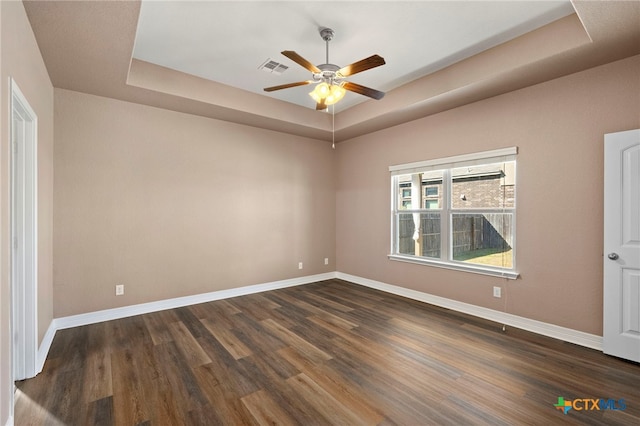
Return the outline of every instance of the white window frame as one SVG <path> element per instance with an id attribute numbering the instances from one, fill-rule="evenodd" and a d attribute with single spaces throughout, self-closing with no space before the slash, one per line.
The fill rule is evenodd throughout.
<path id="1" fill-rule="evenodd" d="M 495 163 L 516 161 L 517 147 L 509 147 L 500 149 L 404 164 L 389 166 L 389 171 L 391 175 L 391 230 L 390 253 L 387 257 L 391 260 L 420 264 L 511 279 L 517 279 L 519 275 L 516 269 L 516 208 L 509 209 L 513 214 L 512 268 L 505 268 L 487 266 L 452 260 L 452 249 L 449 243 L 449 230 L 453 213 L 459 212 L 459 209 L 453 209 L 450 201 L 451 197 L 451 181 L 450 170 L 455 168 Z M 443 172 L 442 208 L 437 210 L 441 215 L 441 227 L 440 231 L 441 245 L 441 255 L 440 259 L 402 254 L 398 253 L 397 242 L 398 241 L 396 220 L 399 209 L 397 192 L 398 186 L 398 176 L 438 170 Z M 425 210 L 406 210 L 402 213 L 421 213 Z M 493 209 L 481 209 L 484 211 Z"/>

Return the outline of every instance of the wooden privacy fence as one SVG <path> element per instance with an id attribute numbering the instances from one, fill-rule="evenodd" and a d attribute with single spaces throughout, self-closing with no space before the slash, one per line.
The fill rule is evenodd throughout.
<path id="1" fill-rule="evenodd" d="M 482 249 L 495 248 L 506 249 L 511 248 L 510 243 L 512 240 L 512 214 L 508 213 L 493 213 L 489 214 L 453 214 L 453 252 L 454 256 L 460 253 Z"/>
<path id="2" fill-rule="evenodd" d="M 513 227 L 512 214 L 508 213 L 466 214 L 456 214 L 453 217 L 452 229 L 453 255 L 476 250 L 498 248 L 509 249 L 512 238 Z M 440 257 L 441 234 L 439 213 L 422 213 L 421 221 L 422 256 L 431 257 Z M 415 227 L 412 214 L 402 214 L 399 219 L 399 243 L 398 247 L 399 253 L 415 255 L 415 243 L 413 236 Z"/>

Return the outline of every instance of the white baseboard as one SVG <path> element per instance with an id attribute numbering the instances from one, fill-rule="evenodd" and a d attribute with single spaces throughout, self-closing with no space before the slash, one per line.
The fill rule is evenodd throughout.
<path id="1" fill-rule="evenodd" d="M 381 282 L 340 272 L 320 274 L 224 290 L 116 308 L 58 318 L 54 319 L 50 325 L 39 348 L 37 362 L 41 372 L 52 342 L 57 330 L 69 328 L 186 306 L 234 297 L 311 283 L 336 278 L 404 297 L 460 312 L 575 344 L 602 351 L 602 337 L 595 335 L 503 312 L 466 303 Z"/>
<path id="2" fill-rule="evenodd" d="M 110 309 L 53 319 L 50 329 L 58 330 L 96 323 L 138 315 L 218 300 L 300 285 L 336 278 L 336 272 L 327 273 L 247 286 L 236 288 L 164 300 Z"/>
<path id="3" fill-rule="evenodd" d="M 55 322 L 55 318 L 50 324 L 48 328 L 38 349 L 37 357 L 36 362 L 36 374 L 39 374 L 43 368 L 57 329 Z"/>
<path id="4" fill-rule="evenodd" d="M 9 416 L 5 424 L 5 426 L 14 426 L 14 420 L 13 416 Z"/>
<path id="5" fill-rule="evenodd" d="M 383 291 L 467 314 L 553 338 L 602 351 L 602 337 L 595 335 L 511 314 L 421 292 L 340 272 L 336 272 L 336 278 Z"/>

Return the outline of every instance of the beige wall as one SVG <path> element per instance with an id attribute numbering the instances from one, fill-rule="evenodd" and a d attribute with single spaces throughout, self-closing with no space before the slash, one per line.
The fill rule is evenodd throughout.
<path id="1" fill-rule="evenodd" d="M 11 2 L 1 1 L 0 6 L 1 71 L 0 108 L 1 123 L 0 164 L 0 234 L 1 238 L 0 253 L 0 423 L 4 425 L 9 414 L 9 401 L 13 386 L 10 380 L 10 367 L 11 351 L 9 331 L 10 327 L 10 225 L 9 204 L 10 175 L 9 124 L 10 104 L 9 77 L 13 78 L 25 96 L 38 118 L 38 255 L 38 336 L 41 341 L 53 317 L 52 288 L 52 206 L 53 184 L 53 89 L 21 2 Z"/>
<path id="2" fill-rule="evenodd" d="M 328 143 L 180 113 L 55 88 L 54 312 L 57 317 L 328 272 L 335 270 L 335 192 L 333 167 L 335 152 Z M 115 297 L 115 284 L 125 284 L 125 295 Z M 298 270 L 298 261 L 304 262 L 304 270 Z M 330 265 L 324 266 L 324 257 L 330 258 Z"/>
<path id="3" fill-rule="evenodd" d="M 440 296 L 598 335 L 602 332 L 603 134 L 640 127 L 640 55 L 631 58 L 482 101 L 338 144 L 336 245 L 339 271 Z M 517 266 L 522 278 L 514 281 L 388 260 L 390 248 L 390 179 L 387 166 L 510 146 L 519 146 L 517 166 Z M 503 286 L 503 299 L 492 298 L 492 286 Z"/>

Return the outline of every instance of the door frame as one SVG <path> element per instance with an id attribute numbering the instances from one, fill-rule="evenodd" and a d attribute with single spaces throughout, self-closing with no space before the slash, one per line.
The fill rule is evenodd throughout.
<path id="1" fill-rule="evenodd" d="M 638 362 L 640 362 L 640 334 L 634 319 L 640 312 L 640 307 L 637 303 L 640 290 L 637 279 L 640 272 L 637 255 L 640 246 L 637 240 L 639 230 L 631 219 L 631 211 L 638 211 L 639 205 L 630 202 L 633 198 L 632 190 L 639 187 L 624 183 L 632 181 L 633 177 L 627 175 L 620 163 L 626 159 L 622 154 L 623 150 L 637 149 L 640 139 L 640 129 L 606 134 L 604 138 L 604 197 L 603 276 L 603 353 Z M 626 205 L 629 215 L 622 215 L 622 205 Z"/>
<path id="2" fill-rule="evenodd" d="M 35 376 L 37 372 L 38 330 L 37 305 L 38 259 L 37 208 L 37 116 L 14 80 L 10 78 L 10 157 L 11 161 L 10 174 L 10 196 L 11 296 L 12 382 Z"/>

